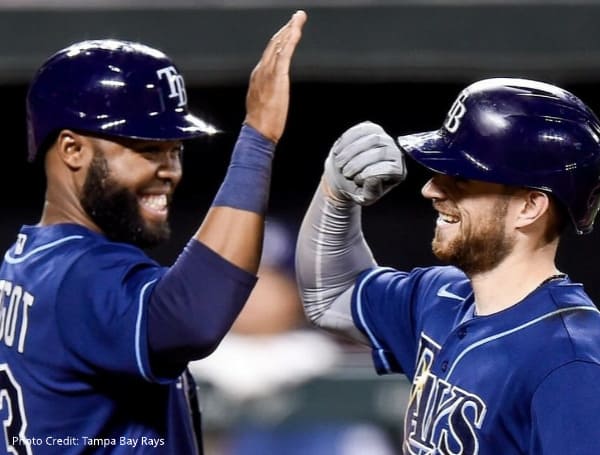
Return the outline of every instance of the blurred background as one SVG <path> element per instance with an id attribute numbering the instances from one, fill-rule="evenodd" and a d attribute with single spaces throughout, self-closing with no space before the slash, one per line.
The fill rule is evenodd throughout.
<path id="1" fill-rule="evenodd" d="M 24 101 L 28 83 L 35 69 L 53 52 L 81 39 L 118 38 L 141 41 L 167 52 L 186 78 L 190 109 L 220 129 L 222 134 L 188 144 L 184 158 L 184 176 L 172 211 L 173 241 L 148 253 L 166 265 L 172 262 L 202 219 L 224 175 L 244 113 L 244 100 L 248 77 L 268 38 L 297 8 L 305 9 L 310 17 L 292 66 L 292 90 L 288 127 L 276 154 L 270 209 L 270 232 L 265 245 L 280 244 L 289 257 L 276 259 L 265 253 L 259 289 L 231 333 L 212 357 L 192 366 L 201 386 L 209 455 L 244 454 L 397 454 L 408 387 L 404 377 L 377 377 L 371 369 L 368 351 L 314 331 L 305 324 L 295 292 L 289 255 L 293 253 L 294 236 L 319 179 L 330 144 L 349 126 L 367 119 L 381 124 L 392 136 L 439 128 L 458 91 L 475 80 L 495 76 L 530 77 L 559 85 L 578 95 L 594 110 L 600 113 L 600 1 L 482 0 L 212 0 L 0 0 L 0 115 L 3 136 L 0 187 L 0 247 L 7 248 L 21 223 L 36 223 L 42 206 L 44 182 L 40 164 L 27 164 Z M 435 215 L 418 192 L 428 176 L 410 161 L 407 181 L 375 205 L 364 210 L 364 232 L 380 264 L 405 268 L 435 263 L 429 248 Z M 600 302 L 595 256 L 600 246 L 600 229 L 586 237 L 567 235 L 560 248 L 558 267 L 582 283 L 595 301 Z"/>

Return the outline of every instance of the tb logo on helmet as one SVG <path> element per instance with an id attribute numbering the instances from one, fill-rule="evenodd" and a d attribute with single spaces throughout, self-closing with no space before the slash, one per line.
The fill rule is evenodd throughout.
<path id="1" fill-rule="evenodd" d="M 466 112 L 466 108 L 464 102 L 468 96 L 468 92 L 463 91 L 458 97 L 453 104 L 450 109 L 445 120 L 444 125 L 449 132 L 454 133 L 458 130 L 462 118 Z"/>
<path id="2" fill-rule="evenodd" d="M 183 77 L 178 73 L 174 66 L 169 66 L 156 71 L 157 75 L 159 79 L 163 79 L 163 75 L 165 77 L 168 83 L 169 87 L 169 98 L 178 98 L 178 106 L 185 106 L 187 102 L 187 96 L 185 88 L 184 81 Z"/>

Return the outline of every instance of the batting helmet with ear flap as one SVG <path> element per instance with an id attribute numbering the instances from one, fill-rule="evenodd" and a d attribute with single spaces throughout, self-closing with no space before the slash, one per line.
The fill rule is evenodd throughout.
<path id="1" fill-rule="evenodd" d="M 62 128 L 111 136 L 155 140 L 184 140 L 216 132 L 215 128 L 188 112 L 186 90 L 182 75 L 168 56 L 158 50 L 142 44 L 128 41 L 106 39 L 81 41 L 63 49 L 50 57 L 35 74 L 29 88 L 26 101 L 29 154 L 29 160 L 33 161 L 38 153 L 48 147 L 49 143 Z"/>
<path id="2" fill-rule="evenodd" d="M 570 92 L 546 83 L 516 78 L 493 78 L 475 82 L 461 92 L 448 113 L 443 125 L 439 130 L 398 137 L 399 145 L 417 162 L 435 172 L 464 178 L 537 189 L 550 193 L 565 207 L 578 234 L 591 232 L 600 203 L 600 122 L 590 108 Z"/>

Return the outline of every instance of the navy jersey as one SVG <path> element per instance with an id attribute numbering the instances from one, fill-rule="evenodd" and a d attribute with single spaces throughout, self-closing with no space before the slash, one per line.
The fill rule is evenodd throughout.
<path id="1" fill-rule="evenodd" d="M 0 436 L 0 452 L 15 454 L 145 453 L 160 454 L 195 454 L 200 452 L 190 399 L 195 388 L 188 374 L 175 377 L 155 377 L 150 366 L 146 328 L 146 305 L 153 286 L 167 270 L 150 259 L 139 249 L 128 244 L 112 242 L 80 225 L 64 224 L 42 227 L 26 226 L 21 229 L 17 241 L 6 253 L 0 271 L 0 414 L 5 430 Z"/>
<path id="2" fill-rule="evenodd" d="M 591 455 L 600 453 L 600 429 L 596 421 L 600 413 L 600 314 L 580 285 L 564 277 L 546 282 L 514 306 L 489 316 L 475 316 L 472 286 L 463 273 L 453 267 L 416 268 L 408 273 L 382 268 L 373 269 L 362 274 L 356 284 L 352 305 L 355 324 L 366 334 L 372 345 L 375 367 L 380 374 L 402 372 L 413 382 L 405 419 L 403 450 L 405 454 L 484 454 L 510 455 L 515 454 Z"/>

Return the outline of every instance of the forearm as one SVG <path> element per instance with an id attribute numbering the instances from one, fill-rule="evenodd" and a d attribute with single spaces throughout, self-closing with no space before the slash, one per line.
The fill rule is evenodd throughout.
<path id="1" fill-rule="evenodd" d="M 260 258 L 264 225 L 264 216 L 268 205 L 272 163 L 275 147 L 273 142 L 265 138 L 250 126 L 243 126 L 233 152 L 231 162 L 224 180 L 206 217 L 194 237 L 227 260 L 250 273 L 256 273 Z"/>
<path id="2" fill-rule="evenodd" d="M 153 365 L 165 373 L 175 372 L 186 362 L 209 354 L 228 331 L 246 301 L 255 282 L 261 254 L 265 215 L 268 205 L 272 165 L 275 146 L 283 133 L 289 102 L 289 69 L 292 56 L 300 38 L 307 14 L 298 10 L 268 43 L 259 61 L 252 72 L 246 98 L 246 119 L 234 148 L 225 178 L 203 223 L 176 262 L 156 285 L 149 301 L 148 336 Z"/>
<path id="3" fill-rule="evenodd" d="M 306 315 L 315 324 L 326 329 L 348 333 L 354 337 L 362 338 L 355 329 L 352 321 L 350 303 L 352 290 L 357 276 L 366 269 L 376 266 L 376 263 L 362 233 L 361 224 L 361 207 L 350 201 L 337 201 L 325 193 L 327 188 L 323 182 L 316 192 L 305 216 L 300 230 L 296 255 L 297 278 Z"/>
<path id="4" fill-rule="evenodd" d="M 257 272 L 260 259 L 263 233 L 264 229 L 264 216 L 256 213 L 229 207 L 216 207 L 212 206 L 209 210 L 201 226 L 193 238 L 202 243 L 231 263 L 252 274 Z"/>
<path id="5" fill-rule="evenodd" d="M 156 286 L 150 298 L 148 318 L 149 342 L 154 364 L 161 370 L 175 368 L 187 361 L 210 354 L 228 331 L 244 305 L 256 280 L 255 275 L 260 259 L 264 226 L 264 214 L 268 205 L 271 165 L 275 144 L 265 138 L 250 126 L 243 126 L 235 146 L 227 173 L 210 209 L 202 224 L 175 263 Z"/>

